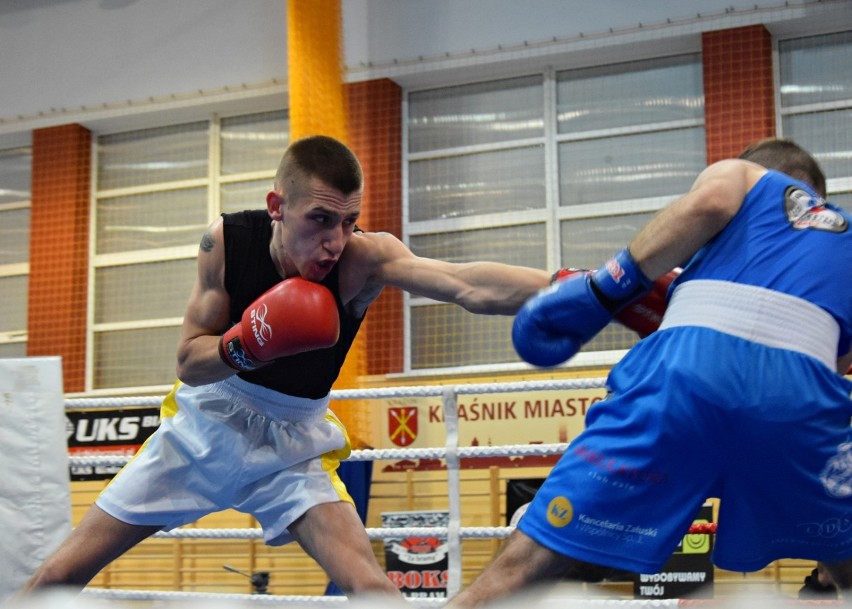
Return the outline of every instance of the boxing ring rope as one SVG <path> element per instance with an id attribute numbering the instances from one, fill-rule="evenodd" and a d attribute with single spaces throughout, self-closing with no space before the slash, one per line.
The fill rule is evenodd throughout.
<path id="1" fill-rule="evenodd" d="M 405 397 L 431 397 L 442 396 L 446 390 L 458 395 L 484 393 L 504 393 L 508 392 L 565 389 L 589 389 L 604 388 L 605 378 L 596 378 L 506 382 L 502 383 L 477 383 L 463 384 L 445 387 L 441 385 L 404 386 L 369 389 L 354 389 L 334 390 L 330 392 L 330 400 L 375 399 Z M 70 398 L 65 401 L 66 409 L 89 410 L 128 407 L 159 406 L 164 396 L 135 397 Z"/>
<path id="2" fill-rule="evenodd" d="M 446 433 L 445 447 L 426 448 L 353 450 L 348 460 L 354 461 L 409 459 L 445 459 L 447 466 L 449 506 L 448 527 L 367 528 L 367 534 L 372 541 L 389 537 L 430 536 L 448 539 L 448 570 L 447 595 L 452 598 L 461 588 L 461 539 L 506 538 L 515 527 L 461 527 L 460 463 L 462 459 L 502 456 L 537 456 L 562 454 L 567 449 L 568 443 L 459 447 L 458 442 L 458 421 L 457 396 L 467 394 L 573 389 L 594 389 L 604 387 L 605 378 L 575 379 L 497 383 L 478 383 L 443 386 L 406 386 L 372 389 L 332 390 L 330 400 L 373 399 L 411 397 L 441 397 Z M 298 602 L 306 605 L 346 602 L 345 597 L 326 597 L 142 591 L 86 588 L 86 595 L 129 600 L 162 600 L 179 598 L 222 599 L 248 599 L 252 602 L 283 604 Z M 160 406 L 163 396 L 138 397 L 72 398 L 65 400 L 66 410 L 89 410 Z M 156 538 L 197 538 L 262 539 L 262 531 L 258 528 L 234 529 L 216 529 L 181 528 L 155 534 Z M 132 457 L 103 455 L 69 457 L 70 464 L 94 466 L 123 465 Z M 715 522 L 704 525 L 693 525 L 688 533 L 715 534 Z M 438 606 L 447 599 L 421 599 L 408 599 L 422 606 Z M 639 601 L 644 605 L 661 601 Z"/>
<path id="3" fill-rule="evenodd" d="M 144 601 L 224 601 L 238 601 L 246 604 L 239 607 L 250 604 L 283 606 L 296 604 L 299 609 L 322 606 L 346 606 L 351 603 L 346 597 L 336 596 L 274 595 L 227 593 L 209 593 L 161 591 L 103 589 L 87 588 L 83 593 L 88 597 L 113 600 Z M 611 599 L 579 597 L 570 599 L 575 609 L 603 609 L 607 607 L 630 608 L 634 607 L 657 608 L 693 607 L 703 605 L 715 605 L 720 607 L 725 605 L 711 601 L 675 599 Z M 420 607 L 424 609 L 439 609 L 449 600 L 444 598 L 407 598 L 408 604 L 413 607 Z M 840 605 L 839 601 L 820 601 L 816 600 L 789 604 L 803 605 Z M 541 609 L 552 605 L 554 609 L 561 609 L 567 597 L 554 601 L 544 601 L 546 605 L 535 605 Z M 367 606 L 361 603 L 357 606 L 362 609 Z"/>

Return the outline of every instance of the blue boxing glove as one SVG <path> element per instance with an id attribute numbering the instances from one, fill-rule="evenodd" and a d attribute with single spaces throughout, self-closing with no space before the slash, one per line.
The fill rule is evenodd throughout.
<path id="1" fill-rule="evenodd" d="M 582 347 L 605 327 L 619 310 L 649 290 L 652 284 L 639 268 L 626 247 L 594 273 L 578 273 L 555 283 L 527 301 L 518 313 L 513 323 L 512 336 L 514 347 L 521 358 L 531 364 L 542 367 L 555 366 L 573 357 Z"/>

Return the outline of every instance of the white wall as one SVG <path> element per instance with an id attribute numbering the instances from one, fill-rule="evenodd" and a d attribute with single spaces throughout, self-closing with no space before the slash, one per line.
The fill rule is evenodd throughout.
<path id="1" fill-rule="evenodd" d="M 0 143 L 39 127 L 71 122 L 96 123 L 98 117 L 144 113 L 144 109 L 173 109 L 176 114 L 202 100 L 237 105 L 263 91 L 269 104 L 280 106 L 286 93 L 286 0 L 0 0 Z M 764 22 L 776 28 L 852 28 L 852 3 L 847 0 L 804 0 L 786 3 L 773 0 L 558 0 L 343 0 L 345 61 L 350 81 L 389 76 L 405 86 L 425 86 L 451 77 L 454 69 L 486 74 L 490 66 L 499 65 L 550 55 L 599 58 L 611 46 L 640 49 L 647 40 L 674 47 L 689 38 L 694 47 L 701 31 Z"/>
<path id="2" fill-rule="evenodd" d="M 366 60 L 381 64 L 394 60 L 405 61 L 420 56 L 429 57 L 495 48 L 499 45 L 510 46 L 578 36 L 582 32 L 587 35 L 633 27 L 641 23 L 646 25 L 694 18 L 699 12 L 707 15 L 723 13 L 732 6 L 742 9 L 775 5 L 779 2 L 756 2 L 722 0 L 552 0 L 361 0 L 352 4 L 366 5 L 370 18 L 362 37 L 365 48 L 355 48 L 353 44 L 347 45 L 347 59 L 352 66 Z"/>
<path id="3" fill-rule="evenodd" d="M 286 17 L 284 0 L 16 0 L 0 0 L 0 117 L 7 118 L 86 106 L 209 89 L 286 78 Z"/>

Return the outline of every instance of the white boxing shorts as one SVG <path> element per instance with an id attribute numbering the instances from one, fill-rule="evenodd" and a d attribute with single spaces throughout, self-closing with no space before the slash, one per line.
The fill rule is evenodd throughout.
<path id="1" fill-rule="evenodd" d="M 293 541 L 286 528 L 310 508 L 318 504 L 352 500 L 336 472 L 340 461 L 350 456 L 351 446 L 345 428 L 328 408 L 328 397 L 316 400 L 286 395 L 245 381 L 235 376 L 220 382 L 193 387 L 178 382 L 162 403 L 162 424 L 103 491 L 96 502 L 101 509 L 118 519 L 134 525 L 161 526 L 167 530 L 193 522 L 212 512 L 231 509 L 252 515 L 261 524 L 267 545 L 280 545 Z"/>

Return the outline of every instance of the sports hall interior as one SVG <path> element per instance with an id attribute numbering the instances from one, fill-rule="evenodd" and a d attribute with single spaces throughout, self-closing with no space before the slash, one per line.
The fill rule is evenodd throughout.
<path id="1" fill-rule="evenodd" d="M 282 152 L 295 137 L 320 132 L 342 137 L 362 161 L 366 181 L 360 227 L 399 235 L 417 255 L 454 261 L 492 260 L 554 271 L 561 267 L 595 268 L 689 185 L 708 163 L 737 155 L 749 142 L 774 135 L 793 138 L 814 154 L 828 177 L 829 200 L 852 208 L 852 7 L 848 0 L 652 0 L 647 2 L 559 0 L 181 0 L 4 0 L 0 10 L 0 358 L 62 357 L 62 392 L 76 423 L 74 400 L 163 396 L 175 380 L 175 351 L 202 233 L 220 213 L 263 206 Z M 457 385 L 602 378 L 638 337 L 614 323 L 566 365 L 540 371 L 521 362 L 510 345 L 511 317 L 483 316 L 388 288 L 372 307 L 334 390 Z M 322 570 L 295 545 L 271 549 L 257 539 L 153 538 L 113 563 L 90 584 L 95 588 L 251 593 L 248 574 L 267 571 L 275 594 L 322 595 L 329 583 Z M 459 395 L 460 446 L 569 443 L 582 427 L 582 414 L 604 395 L 601 388 L 488 392 Z M 333 400 L 357 450 L 442 446 L 445 441 L 440 397 L 380 397 Z M 447 465 L 440 459 L 392 459 L 373 462 L 365 526 L 382 528 L 382 513 L 448 509 Z M 502 527 L 508 523 L 507 488 L 515 481 L 541 479 L 554 462 L 552 457 L 465 459 L 460 473 L 462 527 Z M 715 570 L 715 596 L 770 592 L 794 596 L 814 563 L 783 559 L 754 574 Z M 465 539 L 462 544 L 462 580 L 468 583 L 498 550 L 500 539 Z M 71 480 L 71 522 L 77 522 L 110 478 Z M 244 514 L 225 512 L 204 518 L 188 528 L 253 528 L 258 524 Z M 632 598 L 632 584 L 612 581 L 601 585 L 614 597 Z M 380 563 L 386 560 L 384 543 L 372 541 Z M 399 418 L 413 406 L 417 419 Z"/>

